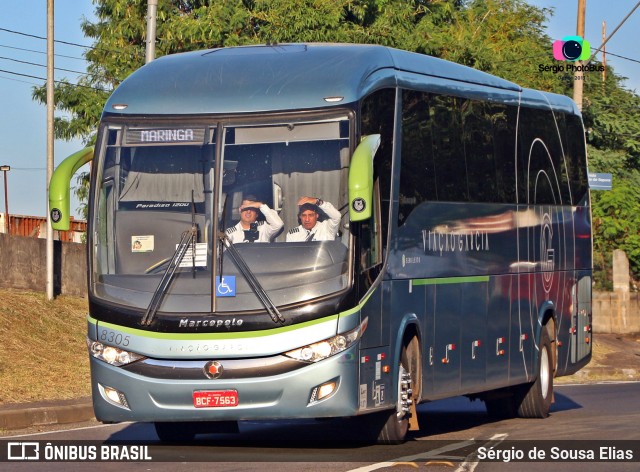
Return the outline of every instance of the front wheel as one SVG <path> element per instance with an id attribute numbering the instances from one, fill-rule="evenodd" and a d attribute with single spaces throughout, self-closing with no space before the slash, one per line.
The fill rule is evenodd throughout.
<path id="1" fill-rule="evenodd" d="M 397 395 L 396 408 L 390 412 L 388 411 L 380 413 L 386 420 L 379 433 L 378 438 L 378 443 L 383 444 L 397 444 L 401 443 L 405 440 L 409 427 L 409 417 L 411 413 L 412 393 L 412 374 L 410 370 L 406 347 L 402 347 L 400 363 L 398 367 L 397 386 Z"/>
<path id="2" fill-rule="evenodd" d="M 538 365 L 538 377 L 529 387 L 520 403 L 518 410 L 518 416 L 525 418 L 546 418 L 549 414 L 551 404 L 553 396 L 553 383 L 554 371 L 552 346 L 547 325 L 542 330 L 539 346 Z"/>

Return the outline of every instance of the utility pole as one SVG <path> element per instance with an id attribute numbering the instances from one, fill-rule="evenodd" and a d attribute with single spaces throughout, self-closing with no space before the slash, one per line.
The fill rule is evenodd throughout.
<path id="1" fill-rule="evenodd" d="M 47 227 L 46 242 L 46 294 L 48 300 L 53 300 L 54 296 L 54 256 L 53 233 L 48 198 L 50 186 L 50 182 L 54 168 L 54 111 L 55 107 L 54 94 L 54 0 L 47 0 L 47 82 L 46 86 L 47 108 L 47 155 L 46 188 Z"/>
<path id="2" fill-rule="evenodd" d="M 7 172 L 11 169 L 9 165 L 1 165 L 0 169 L 4 174 L 4 185 L 5 207 L 5 230 L 7 235 L 11 235 L 11 230 L 9 210 L 8 197 L 8 185 Z"/>
<path id="3" fill-rule="evenodd" d="M 156 30 L 156 26 L 157 10 L 158 0 L 148 0 L 147 22 L 146 43 L 146 50 L 145 63 L 149 63 L 155 59 L 155 50 Z"/>
<path id="4" fill-rule="evenodd" d="M 574 72 L 574 78 L 573 99 L 576 103 L 579 110 L 582 110 L 583 102 L 583 95 L 584 75 L 584 71 Z M 586 0 L 578 0 L 577 30 L 577 35 L 584 39 L 585 29 Z M 580 60 L 575 63 L 578 66 L 582 65 Z"/>
<path id="5" fill-rule="evenodd" d="M 612 38 L 621 27 L 640 5 L 640 1 L 639 0 L 632 9 L 614 30 L 611 34 L 596 50 L 585 64 L 587 65 L 594 59 L 598 52 L 602 51 L 605 47 L 606 43 Z"/>
<path id="6" fill-rule="evenodd" d="M 606 21 L 602 21 L 602 40 L 603 44 L 602 51 L 602 66 L 603 64 L 602 78 L 603 86 L 606 80 L 606 44 L 605 46 L 606 40 Z"/>

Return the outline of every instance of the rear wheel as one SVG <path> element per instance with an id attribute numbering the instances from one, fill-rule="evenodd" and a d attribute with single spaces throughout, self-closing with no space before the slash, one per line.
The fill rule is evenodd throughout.
<path id="1" fill-rule="evenodd" d="M 553 396 L 554 358 L 552 347 L 551 339 L 548 332 L 548 328 L 546 325 L 542 330 L 539 346 L 538 365 L 538 377 L 532 384 L 528 385 L 518 409 L 518 416 L 526 418 L 546 418 L 549 414 L 551 404 Z"/>

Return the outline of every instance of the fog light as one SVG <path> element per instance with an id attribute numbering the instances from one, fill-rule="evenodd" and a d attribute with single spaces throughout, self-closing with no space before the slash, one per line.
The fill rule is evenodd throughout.
<path id="1" fill-rule="evenodd" d="M 123 393 L 111 387 L 105 386 L 98 384 L 104 399 L 110 403 L 116 406 L 124 408 L 129 409 L 129 406 L 125 396 Z"/>
<path id="2" fill-rule="evenodd" d="M 338 379 L 336 378 L 317 386 L 312 389 L 309 401 L 309 405 L 316 403 L 325 399 L 329 397 L 337 390 L 338 384 Z"/>
<path id="3" fill-rule="evenodd" d="M 318 400 L 321 400 L 329 395 L 335 390 L 336 384 L 335 382 L 329 382 L 331 383 L 324 384 L 319 388 L 318 395 Z"/>

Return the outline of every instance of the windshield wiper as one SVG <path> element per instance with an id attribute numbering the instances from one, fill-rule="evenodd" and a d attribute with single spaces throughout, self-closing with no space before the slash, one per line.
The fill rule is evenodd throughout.
<path id="1" fill-rule="evenodd" d="M 195 279 L 196 267 L 195 265 L 196 251 L 197 225 L 195 219 L 195 208 L 194 193 L 192 190 L 192 223 L 190 229 L 182 233 L 181 239 L 163 274 L 159 283 L 155 290 L 150 303 L 141 321 L 141 325 L 146 326 L 150 325 L 157 312 L 172 281 L 176 271 L 188 249 L 191 245 L 192 270 L 192 274 Z"/>
<path id="2" fill-rule="evenodd" d="M 150 303 L 141 321 L 141 325 L 146 326 L 150 325 L 162 302 L 169 286 L 172 281 L 176 271 L 186 252 L 190 245 L 193 245 L 197 232 L 197 228 L 193 225 L 190 229 L 182 233 L 181 239 L 163 274 L 163 275 L 154 293 Z M 195 257 L 195 249 L 194 247 L 192 257 Z"/>
<path id="3" fill-rule="evenodd" d="M 225 246 L 229 252 L 236 265 L 256 295 L 265 307 L 274 323 L 285 323 L 285 319 L 279 311 L 249 267 L 242 256 L 228 237 L 225 232 L 219 232 L 219 239 L 221 244 Z"/>

